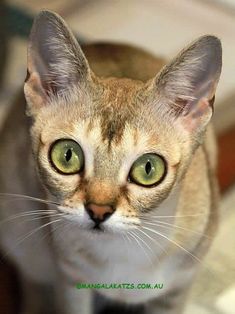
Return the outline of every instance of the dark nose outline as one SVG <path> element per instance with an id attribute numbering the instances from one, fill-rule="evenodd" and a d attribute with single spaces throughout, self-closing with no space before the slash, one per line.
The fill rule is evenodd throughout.
<path id="1" fill-rule="evenodd" d="M 113 206 L 109 205 L 100 205 L 92 203 L 89 203 L 84 206 L 86 211 L 91 219 L 91 220 L 95 222 L 96 226 L 105 221 L 113 214 L 115 210 Z"/>

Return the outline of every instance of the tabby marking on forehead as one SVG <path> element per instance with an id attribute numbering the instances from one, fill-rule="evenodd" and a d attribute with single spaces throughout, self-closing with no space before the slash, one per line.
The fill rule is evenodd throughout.
<path id="1" fill-rule="evenodd" d="M 102 137 L 104 141 L 108 141 L 110 147 L 111 142 L 120 143 L 127 122 L 131 122 L 136 115 L 137 111 L 137 104 L 136 100 L 137 96 L 137 92 L 141 83 L 137 81 L 133 81 L 128 79 L 118 79 L 110 78 L 112 79 L 103 80 L 101 84 L 102 84 L 103 88 L 103 93 L 101 101 L 98 109 L 101 120 Z"/>

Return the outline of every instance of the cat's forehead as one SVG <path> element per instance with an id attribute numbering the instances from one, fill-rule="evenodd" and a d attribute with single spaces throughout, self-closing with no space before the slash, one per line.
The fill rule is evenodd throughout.
<path id="1" fill-rule="evenodd" d="M 52 128 L 59 126 L 62 129 L 69 129 L 71 132 L 73 128 L 77 129 L 77 127 L 86 129 L 86 137 L 90 133 L 94 134 L 94 129 L 98 129 L 96 133 L 101 133 L 101 140 L 104 142 L 119 144 L 123 136 L 125 129 L 131 130 L 135 138 L 137 138 L 137 129 L 147 129 L 150 124 L 145 122 L 151 118 L 144 99 L 144 83 L 129 79 L 108 78 L 106 79 L 97 79 L 95 83 L 90 87 L 71 91 L 70 95 L 64 99 L 55 99 L 52 104 L 43 110 L 41 121 L 47 120 Z"/>
<path id="2" fill-rule="evenodd" d="M 43 110 L 44 112 L 37 124 L 41 123 L 39 136 L 42 149 L 46 152 L 50 151 L 50 146 L 57 140 L 67 138 L 73 139 L 80 144 L 84 153 L 86 160 L 86 175 L 91 178 L 96 177 L 102 180 L 118 180 L 118 182 L 126 182 L 126 176 L 133 162 L 140 156 L 146 153 L 155 153 L 162 156 L 173 165 L 177 164 L 181 157 L 179 146 L 176 143 L 176 137 L 168 123 L 162 119 L 157 120 L 157 115 L 150 111 L 154 108 L 154 104 L 150 104 L 145 101 L 144 91 L 142 89 L 143 83 L 135 83 L 130 80 L 119 80 L 112 79 L 103 81 L 94 93 L 87 93 L 76 95 L 76 93 L 65 101 L 56 102 Z"/>
<path id="3" fill-rule="evenodd" d="M 96 104 L 90 100 L 85 100 L 84 105 L 78 102 L 71 106 L 68 104 L 55 104 L 53 111 L 51 106 L 45 111 L 38 124 L 41 124 L 39 133 L 40 142 L 48 146 L 56 140 L 63 138 L 71 138 L 80 143 L 82 147 L 88 151 L 88 155 L 93 156 L 97 161 L 108 157 L 112 165 L 127 157 L 131 159 L 146 152 L 154 152 L 168 156 L 173 155 L 176 163 L 179 158 L 176 135 L 170 124 L 162 119 L 158 121 L 154 115 L 146 107 L 146 103 L 139 103 L 139 100 L 131 102 L 126 101 L 118 104 L 122 107 L 118 111 L 116 107 L 117 105 L 111 98 L 110 102 L 102 105 L 102 96 Z"/>
<path id="4" fill-rule="evenodd" d="M 110 148 L 116 148 L 131 145 L 132 147 L 137 145 L 148 146 L 157 141 L 158 143 L 163 141 L 168 132 L 166 126 L 170 124 L 159 116 L 154 109 L 154 105 L 149 102 L 144 82 L 127 79 L 109 78 L 107 79 L 99 79 L 89 92 L 79 90 L 79 92 L 73 91 L 68 99 L 60 99 L 54 102 L 54 104 L 45 108 L 40 120 L 45 126 L 40 128 L 43 129 L 42 142 L 47 142 L 46 137 L 56 136 L 57 137 L 68 134 L 75 134 L 86 139 L 96 145 L 105 144 Z"/>
<path id="5" fill-rule="evenodd" d="M 143 84 L 141 82 L 135 81 L 128 79 L 116 79 L 112 78 L 110 79 L 102 80 L 99 85 L 99 97 L 93 101 L 94 117 L 99 119 L 102 136 L 103 141 L 107 140 L 111 144 L 112 140 L 117 143 L 121 140 L 124 131 L 127 125 L 134 125 L 140 115 L 141 105 L 138 99 L 139 92 Z"/>

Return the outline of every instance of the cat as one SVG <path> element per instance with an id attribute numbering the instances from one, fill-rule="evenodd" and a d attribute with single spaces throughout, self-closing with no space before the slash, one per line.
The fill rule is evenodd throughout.
<path id="1" fill-rule="evenodd" d="M 28 69 L 24 90 L 27 105 L 26 116 L 24 94 L 20 93 L 12 107 L 1 133 L 0 175 L 1 211 L 0 245 L 7 258 L 12 260 L 19 270 L 24 296 L 22 313 L 53 313 L 76 314 L 93 313 L 93 293 L 97 294 L 100 313 L 110 304 L 128 313 L 170 314 L 182 313 L 187 294 L 203 258 L 210 246 L 218 226 L 218 192 L 216 174 L 216 144 L 210 120 L 213 112 L 213 105 L 222 65 L 222 50 L 220 40 L 212 35 L 202 36 L 183 50 L 169 63 L 140 49 L 126 45 L 102 43 L 85 45 L 82 49 L 61 17 L 51 11 L 42 11 L 35 19 L 29 40 L 28 51 Z M 125 284 L 136 287 L 127 289 L 77 289 L 78 284 Z M 138 284 L 154 284 L 161 284 L 163 289 L 137 289 Z M 54 300 L 49 296 L 49 292 L 54 293 Z"/>

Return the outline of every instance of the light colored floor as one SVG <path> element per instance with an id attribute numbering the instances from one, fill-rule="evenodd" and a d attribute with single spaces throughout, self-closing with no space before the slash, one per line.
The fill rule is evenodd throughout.
<path id="1" fill-rule="evenodd" d="M 201 35 L 209 33 L 219 36 L 222 40 L 224 51 L 224 62 L 222 76 L 218 91 L 217 106 L 220 115 L 217 119 L 217 124 L 222 130 L 228 127 L 228 119 L 221 119 L 222 127 L 220 123 L 220 118 L 226 108 L 225 99 L 234 92 L 235 78 L 235 13 L 228 10 L 221 10 L 205 1 L 179 0 L 180 1 L 167 0 L 163 1 L 157 0 L 97 0 L 93 1 L 82 1 L 86 3 L 78 10 L 72 10 L 73 14 L 69 14 L 67 20 L 73 29 L 91 40 L 103 40 L 122 41 L 138 45 L 151 51 L 169 58 L 186 44 Z M 235 314 L 235 207 L 235 186 L 222 200 L 222 221 L 220 230 L 203 266 L 193 289 L 191 298 L 185 314 Z M 12 42 L 9 69 L 4 91 L 0 95 L 0 102 L 6 104 L 0 106 L 2 117 L 8 107 L 15 90 L 21 85 L 25 76 L 26 60 L 26 42 L 17 39 Z M 41 8 L 48 8 L 47 1 L 29 1 L 11 0 L 11 2 L 23 5 L 33 12 L 37 11 Z M 50 9 L 60 10 L 68 5 L 76 8 L 76 1 L 52 0 L 49 4 Z M 233 119 L 229 123 L 235 123 L 235 114 Z"/>

